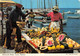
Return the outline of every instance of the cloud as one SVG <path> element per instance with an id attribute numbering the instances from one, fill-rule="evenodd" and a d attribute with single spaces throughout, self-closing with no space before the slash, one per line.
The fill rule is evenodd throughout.
<path id="1" fill-rule="evenodd" d="M 80 3 L 80 0 L 78 0 L 79 1 Z"/>

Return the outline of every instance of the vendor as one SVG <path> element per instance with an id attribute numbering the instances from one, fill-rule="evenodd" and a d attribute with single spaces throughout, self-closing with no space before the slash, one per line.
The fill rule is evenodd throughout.
<path id="1" fill-rule="evenodd" d="M 27 15 L 26 18 L 25 23 L 26 21 L 26 26 L 28 26 L 29 20 L 29 15 Z M 27 14 L 30 12 L 27 10 L 26 13 Z"/>
<path id="2" fill-rule="evenodd" d="M 53 12 L 47 13 L 49 14 L 45 14 L 35 13 L 40 15 L 43 16 L 47 17 L 45 16 L 50 17 L 51 17 L 50 29 L 51 28 L 53 28 L 51 27 L 56 28 L 61 28 L 59 29 L 63 32 L 62 20 L 63 18 L 60 12 L 59 13 L 60 8 L 59 10 L 58 6 L 54 6 L 52 9 Z"/>
<path id="3" fill-rule="evenodd" d="M 26 15 L 22 13 L 21 9 L 22 7 L 22 5 L 20 4 L 16 4 L 16 8 L 10 13 L 9 18 L 9 19 L 6 23 L 6 27 L 7 31 L 6 32 L 7 38 L 7 42 L 6 43 L 7 49 L 13 49 L 10 44 L 11 42 L 11 34 L 13 30 L 13 28 L 16 28 L 17 40 L 18 43 L 22 42 L 21 37 L 21 31 L 19 27 L 17 25 L 16 21 L 18 21 L 18 17 L 21 16 L 22 16 L 24 20 Z"/>
<path id="4" fill-rule="evenodd" d="M 12 10 L 12 7 L 8 7 L 6 10 L 7 14 L 7 20 Z"/>
<path id="5" fill-rule="evenodd" d="M 29 21 L 31 27 L 34 20 L 35 15 L 32 9 L 31 9 L 29 13 L 30 13 L 29 16 Z"/>

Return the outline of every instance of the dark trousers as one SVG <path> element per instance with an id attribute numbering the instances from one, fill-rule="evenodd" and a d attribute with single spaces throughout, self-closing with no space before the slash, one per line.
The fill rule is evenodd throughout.
<path id="1" fill-rule="evenodd" d="M 27 21 L 26 23 L 28 27 L 29 29 L 31 25 L 32 26 L 33 21 Z"/>
<path id="2" fill-rule="evenodd" d="M 8 21 L 6 23 L 6 30 L 7 40 L 6 44 L 7 48 L 11 47 L 10 42 L 11 44 L 11 36 L 12 30 Z M 18 43 L 22 41 L 21 38 L 21 31 L 17 25 L 16 22 L 13 22 L 12 25 L 13 28 L 16 28 L 17 40 Z"/>
<path id="3" fill-rule="evenodd" d="M 30 24 L 32 26 L 33 21 L 31 21 Z"/>
<path id="4" fill-rule="evenodd" d="M 33 21 L 29 21 L 30 26 L 32 26 Z"/>

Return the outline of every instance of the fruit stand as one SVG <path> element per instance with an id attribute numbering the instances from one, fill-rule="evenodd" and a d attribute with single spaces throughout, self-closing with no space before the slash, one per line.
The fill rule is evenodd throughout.
<path id="1" fill-rule="evenodd" d="M 46 27 L 44 29 L 44 26 L 41 30 L 40 28 L 35 29 L 31 29 L 24 32 L 22 32 L 22 36 L 24 37 L 29 47 L 30 46 L 32 50 L 33 48 L 33 54 L 36 50 L 36 53 L 73 53 L 73 50 L 77 50 L 80 49 L 80 44 L 79 44 L 73 40 L 68 36 L 67 35 L 64 31 L 63 33 L 59 31 L 61 30 L 59 29 L 55 29 L 57 28 L 52 29 L 54 28 L 48 29 L 50 28 Z"/>

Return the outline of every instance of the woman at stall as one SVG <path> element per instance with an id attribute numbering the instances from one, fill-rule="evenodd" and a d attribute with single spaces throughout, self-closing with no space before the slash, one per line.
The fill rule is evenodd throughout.
<path id="1" fill-rule="evenodd" d="M 61 28 L 59 29 L 63 32 L 62 20 L 63 18 L 60 12 L 59 13 L 60 8 L 59 10 L 58 6 L 55 6 L 52 8 L 52 12 L 48 13 L 49 14 L 45 14 L 35 13 L 45 17 L 51 17 L 51 22 L 49 26 L 49 28 L 53 28 L 51 27 L 56 28 Z"/>

